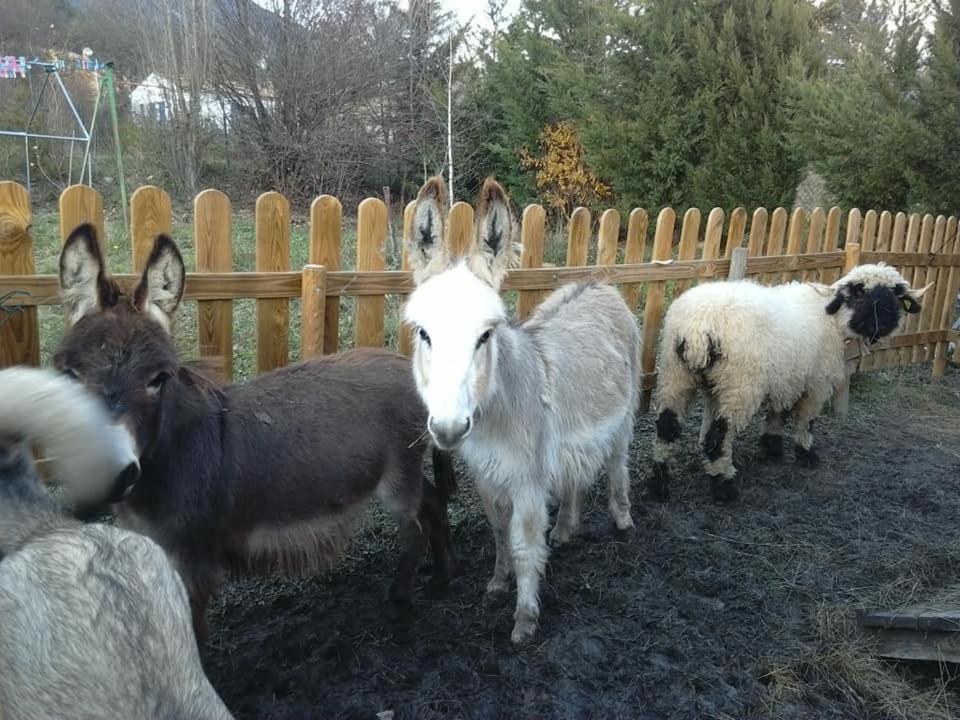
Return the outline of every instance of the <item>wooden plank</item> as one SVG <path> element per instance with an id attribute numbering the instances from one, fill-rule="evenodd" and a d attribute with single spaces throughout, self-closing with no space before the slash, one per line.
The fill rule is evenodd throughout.
<path id="1" fill-rule="evenodd" d="M 11 276 L 34 276 L 35 269 L 32 238 L 30 231 L 32 220 L 32 210 L 28 191 L 22 186 L 13 182 L 0 182 L 0 273 Z M 40 352 L 39 331 L 36 307 L 24 307 L 17 309 L 25 298 L 20 295 L 14 278 L 14 286 L 8 290 L 0 290 L 0 304 L 9 310 L 0 309 L 0 368 L 23 364 L 37 366 L 40 362 Z"/>
<path id="2" fill-rule="evenodd" d="M 585 207 L 578 207 L 573 212 L 570 219 L 568 229 L 568 242 L 566 262 L 567 267 L 587 266 L 588 257 L 588 247 L 591 223 L 591 214 Z"/>
<path id="3" fill-rule="evenodd" d="M 861 254 L 861 262 L 868 263 L 885 262 L 898 267 L 902 273 L 916 267 L 931 268 L 951 267 L 960 265 L 960 253 L 946 253 L 938 254 L 914 252 L 871 252 Z M 923 285 L 917 285 L 918 289 Z"/>
<path id="4" fill-rule="evenodd" d="M 602 213 L 598 230 L 597 265 L 616 265 L 619 248 L 620 213 L 615 209 L 608 209 Z"/>
<path id="5" fill-rule="evenodd" d="M 943 303 L 940 308 L 939 328 L 949 328 L 953 322 L 957 295 L 960 290 L 960 265 L 955 265 L 946 270 L 946 277 L 941 277 L 938 282 L 944 289 Z M 936 346 L 932 374 L 935 379 L 944 376 L 947 358 L 947 343 L 939 342 Z M 956 217 L 951 217 L 948 223 L 946 234 L 947 238 L 953 238 L 953 247 L 945 245 L 944 252 L 960 253 L 960 223 Z"/>
<path id="6" fill-rule="evenodd" d="M 940 288 L 935 286 L 926 292 L 921 311 L 918 328 L 920 331 L 937 329 L 935 325 L 939 324 L 940 314 L 936 304 L 936 299 Z M 931 253 L 937 253 L 942 250 L 945 242 L 946 228 L 946 217 L 941 215 L 936 218 L 931 245 Z M 922 281 L 918 280 L 917 288 L 923 288 L 927 283 L 938 281 L 940 268 L 923 267 L 924 276 Z M 915 355 L 917 362 L 923 362 L 932 361 L 936 346 L 926 346 L 917 348 Z"/>
<path id="7" fill-rule="evenodd" d="M 908 222 L 905 249 L 906 253 L 916 254 L 919 247 L 922 218 L 920 214 L 915 213 L 910 215 Z M 898 352 L 895 365 L 899 367 L 910 363 L 912 353 L 904 352 Z M 912 286 L 915 274 L 915 267 L 901 267 L 900 269 L 902 275 Z M 904 328 L 905 332 L 909 330 L 911 323 L 909 317 Z M 905 262 L 901 265 L 910 265 L 913 263 Z"/>
<path id="8" fill-rule="evenodd" d="M 406 204 L 403 216 L 403 236 L 401 260 L 401 270 L 410 271 L 407 243 L 412 233 L 414 212 L 417 202 L 413 200 Z M 402 322 L 402 305 L 400 309 L 401 314 L 398 333 L 398 352 L 411 358 L 412 354 L 413 328 Z"/>
<path id="9" fill-rule="evenodd" d="M 789 215 L 784 207 L 778 207 L 773 212 L 771 216 L 770 229 L 765 249 L 761 249 L 755 253 L 751 252 L 750 255 L 782 256 L 784 252 L 784 244 Z M 778 283 L 781 277 L 780 273 L 767 273 L 762 276 L 761 281 L 767 285 Z"/>
<path id="10" fill-rule="evenodd" d="M 644 313 L 643 326 L 642 371 L 646 374 L 656 372 L 656 360 L 660 330 L 663 322 L 666 284 L 663 280 L 648 284 Z M 655 230 L 652 261 L 664 261 L 672 258 L 672 241 L 676 217 L 675 211 L 668 207 L 661 210 L 658 216 Z M 644 413 L 649 410 L 652 397 L 652 387 L 645 387 L 642 394 L 640 411 Z"/>
<path id="11" fill-rule="evenodd" d="M 846 365 L 846 378 L 835 391 L 832 400 L 832 411 L 841 416 L 847 415 L 849 410 L 849 403 L 850 381 L 852 375 L 856 370 L 857 362 L 848 360 Z M 844 276 L 860 263 L 860 245 L 855 242 L 849 241 L 851 236 L 851 226 L 855 225 L 859 229 L 859 210 L 852 209 L 848 217 L 847 237 L 848 241 L 844 247 L 845 258 L 843 269 Z"/>
<path id="12" fill-rule="evenodd" d="M 808 234 L 805 249 L 805 253 L 810 254 L 815 254 L 823 251 L 824 239 L 824 233 L 826 222 L 826 215 L 822 207 L 816 207 L 810 215 Z M 802 276 L 803 282 L 812 282 L 817 280 L 817 273 L 813 271 L 806 271 Z"/>
<path id="13" fill-rule="evenodd" d="M 757 208 L 753 213 L 753 219 L 750 225 L 750 236 L 747 240 L 747 255 L 750 257 L 758 257 L 763 255 L 763 247 L 766 242 L 767 236 L 767 208 Z"/>
<path id="14" fill-rule="evenodd" d="M 290 270 L 290 204 L 286 197 L 276 192 L 267 192 L 258 196 L 255 207 L 255 227 L 256 271 L 261 272 L 280 272 Z M 261 374 L 287 365 L 289 360 L 289 336 L 290 314 L 289 301 L 284 299 L 262 299 L 257 301 L 257 373 Z"/>
<path id="15" fill-rule="evenodd" d="M 695 259 L 696 255 L 701 219 L 701 211 L 696 208 L 689 208 L 685 213 L 682 222 L 680 240 L 678 250 L 678 261 L 690 261 Z M 678 297 L 691 286 L 691 280 L 680 280 L 675 285 L 673 297 Z"/>
<path id="16" fill-rule="evenodd" d="M 720 257 L 720 251 L 722 236 L 723 225 L 725 216 L 722 208 L 716 207 L 710 211 L 707 219 L 704 236 L 704 242 L 701 254 L 701 259 L 708 260 L 716 259 Z"/>
<path id="17" fill-rule="evenodd" d="M 839 245 L 839 237 L 842 212 L 839 207 L 835 206 L 830 209 L 827 215 L 826 227 L 824 237 L 824 252 L 831 252 L 836 250 Z M 826 269 L 820 271 L 819 276 L 821 282 L 829 285 L 836 281 L 840 275 L 839 271 L 834 269 Z"/>
<path id="18" fill-rule="evenodd" d="M 806 211 L 800 207 L 796 207 L 791 214 L 787 235 L 786 254 L 792 256 L 803 252 L 802 247 L 803 233 L 806 222 Z M 795 273 L 786 270 L 782 275 L 780 281 L 784 283 L 789 282 L 795 278 Z"/>
<path id="19" fill-rule="evenodd" d="M 732 281 L 741 280 L 745 277 L 749 251 L 748 248 L 736 248 L 731 259 L 731 263 L 728 275 L 728 280 Z"/>
<path id="20" fill-rule="evenodd" d="M 906 230 L 907 220 L 906 215 L 902 212 L 898 212 L 894 219 L 889 247 L 882 249 L 887 252 L 894 253 L 903 252 L 906 241 Z M 873 364 L 874 368 L 883 367 L 889 367 L 897 364 L 898 358 L 897 353 L 886 351 L 882 351 L 874 355 Z M 861 256 L 864 262 L 868 263 L 879 262 L 879 260 L 865 259 L 870 256 L 862 254 Z M 899 263 L 890 263 L 895 264 L 899 265 Z"/>
<path id="21" fill-rule="evenodd" d="M 541 205 L 531 204 L 526 207 L 522 215 L 521 234 L 522 251 L 520 264 L 522 268 L 540 268 L 543 262 L 544 244 L 546 229 L 546 214 Z M 540 301 L 542 294 L 539 290 L 519 292 L 517 300 L 516 315 L 518 320 L 525 320 Z"/>
<path id="22" fill-rule="evenodd" d="M 307 264 L 302 271 L 302 286 L 301 303 L 302 313 L 301 336 L 301 360 L 308 360 L 324 354 L 325 336 L 324 324 L 326 317 L 325 304 L 327 300 L 326 295 L 326 269 L 322 266 Z"/>
<path id="23" fill-rule="evenodd" d="M 879 341 L 869 349 L 871 354 L 878 351 L 923 345 L 933 343 L 950 341 L 959 336 L 960 331 L 948 329 L 930 330 L 899 334 L 889 336 Z M 852 344 L 848 350 L 848 358 L 860 358 L 857 348 L 857 344 Z"/>
<path id="24" fill-rule="evenodd" d="M 742 246 L 744 233 L 745 232 L 747 216 L 746 210 L 742 207 L 737 207 L 732 211 L 728 228 L 724 252 L 724 256 L 727 260 L 732 257 L 733 250 L 737 247 Z"/>
<path id="25" fill-rule="evenodd" d="M 383 252 L 387 234 L 387 212 L 385 204 L 378 198 L 367 198 L 358 206 L 357 239 L 357 260 L 356 267 L 359 272 L 373 272 L 384 271 L 385 265 Z M 355 339 L 355 347 L 383 347 L 385 338 L 384 322 L 385 299 L 383 294 L 359 297 L 356 302 Z"/>
<path id="26" fill-rule="evenodd" d="M 875 653 L 882 657 L 905 660 L 960 663 L 960 633 L 931 630 L 921 632 L 908 630 L 892 629 L 890 630 L 870 630 L 869 633 L 874 641 Z"/>
<path id="27" fill-rule="evenodd" d="M 624 264 L 633 264 L 642 263 L 645 251 L 648 222 L 648 215 L 645 209 L 639 208 L 634 208 L 629 215 L 624 257 Z M 639 284 L 627 284 L 622 287 L 622 291 L 625 301 L 632 311 L 636 312 L 639 305 L 643 287 Z M 589 227 L 589 214 L 588 216 L 588 229 Z"/>
<path id="28" fill-rule="evenodd" d="M 879 222 L 874 250 L 879 251 L 889 250 L 891 241 L 893 216 L 889 211 L 883 211 L 880 215 Z"/>
<path id="29" fill-rule="evenodd" d="M 196 268 L 198 272 L 230 272 L 232 268 L 232 255 L 231 246 L 232 228 L 231 205 L 229 198 L 220 190 L 210 189 L 199 193 L 194 200 L 194 232 L 196 255 Z M 199 301 L 197 307 L 199 352 L 202 357 L 221 357 L 223 376 L 228 379 L 233 379 L 233 323 L 232 302 L 228 300 Z"/>
<path id="30" fill-rule="evenodd" d="M 864 219 L 861 240 L 861 255 L 860 262 L 863 263 L 863 252 L 872 252 L 876 249 L 876 245 L 878 224 L 878 213 L 871 209 L 865 214 Z M 873 356 L 869 355 L 862 358 L 858 367 L 858 371 L 865 371 L 871 369 L 873 365 Z"/>
<path id="31" fill-rule="evenodd" d="M 667 264 L 651 263 L 597 267 L 548 267 L 511 270 L 503 283 L 502 290 L 551 290 L 564 283 L 592 279 L 615 284 L 642 283 L 686 279 L 727 278 L 731 260 L 718 259 L 681 262 L 671 261 Z M 187 273 L 184 300 L 198 300 L 280 298 L 299 298 L 301 293 L 300 272 L 272 273 L 240 272 Z M 327 297 L 408 294 L 413 290 L 412 274 L 404 271 L 361 272 L 356 271 L 337 271 L 327 273 Z M 843 251 L 815 255 L 750 258 L 747 263 L 747 276 L 761 273 L 843 267 Z M 0 274 L 0 294 L 15 289 L 22 289 L 32 293 L 22 301 L 27 306 L 59 304 L 56 275 L 13 276 Z M 133 282 L 138 277 L 129 273 L 112 276 L 122 283 Z"/>
<path id="32" fill-rule="evenodd" d="M 450 209 L 447 230 L 447 241 L 450 252 L 451 258 L 463 257 L 470 252 L 474 239 L 474 227 L 475 219 L 473 206 L 465 202 L 457 202 Z"/>
<path id="33" fill-rule="evenodd" d="M 160 234 L 172 235 L 172 213 L 170 197 L 166 192 L 156 186 L 142 186 L 135 191 L 130 199 L 132 269 L 136 273 L 142 273 L 154 245 L 156 237 Z"/>
<path id="34" fill-rule="evenodd" d="M 939 223 L 932 215 L 926 214 L 921 227 L 919 246 L 919 253 L 929 253 L 932 249 L 935 228 Z M 921 323 L 923 313 L 910 315 L 907 322 L 906 332 L 915 332 L 926 329 Z M 916 267 L 912 286 L 919 289 L 926 284 L 927 271 L 926 267 Z M 923 362 L 924 356 L 924 348 L 917 346 L 910 353 L 908 362 L 912 364 Z"/>
<path id="35" fill-rule="evenodd" d="M 77 226 L 84 223 L 92 223 L 97 231 L 99 242 L 104 259 L 108 256 L 104 219 L 103 203 L 101 194 L 87 185 L 72 185 L 62 192 L 59 199 L 60 226 L 61 246 Z"/>
<path id="36" fill-rule="evenodd" d="M 313 200 L 310 211 L 310 243 L 307 263 L 326 267 L 328 272 L 341 270 L 341 260 L 342 206 L 338 199 L 329 195 L 321 195 Z M 339 350 L 340 304 L 339 296 L 327 299 L 325 310 L 324 331 L 324 354 L 334 354 Z"/>

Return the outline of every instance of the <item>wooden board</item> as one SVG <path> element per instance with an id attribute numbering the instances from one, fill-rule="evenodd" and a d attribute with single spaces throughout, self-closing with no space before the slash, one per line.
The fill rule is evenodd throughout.
<path id="1" fill-rule="evenodd" d="M 737 247 L 742 246 L 744 234 L 746 226 L 747 215 L 746 210 L 742 207 L 737 207 L 732 211 L 726 237 L 724 252 L 724 256 L 727 260 L 732 257 L 733 250 Z"/>
<path id="2" fill-rule="evenodd" d="M 960 606 L 958 602 L 960 591 L 957 587 L 948 587 L 927 601 L 900 608 L 882 608 L 862 613 L 858 619 L 859 625 L 876 641 L 877 655 L 900 659 L 960 662 Z"/>
<path id="3" fill-rule="evenodd" d="M 413 200 L 408 203 L 404 209 L 403 222 L 403 244 L 401 260 L 401 269 L 405 271 L 409 270 L 409 259 L 407 251 L 407 244 L 412 232 L 414 213 L 417 201 Z M 398 325 L 399 329 L 398 348 L 399 352 L 409 357 L 412 356 L 412 351 L 413 329 L 407 325 L 402 321 L 402 313 L 403 309 L 401 305 L 400 311 L 401 315 Z"/>
<path id="4" fill-rule="evenodd" d="M 643 262 L 647 237 L 648 217 L 646 210 L 636 207 L 629 215 L 624 255 L 624 264 L 635 264 Z M 643 289 L 641 284 L 627 284 L 622 287 L 624 299 L 630 309 L 635 312 L 638 308 Z M 719 247 L 719 235 L 717 235 L 717 247 Z"/>
<path id="5" fill-rule="evenodd" d="M 61 246 L 77 226 L 84 223 L 92 223 L 97 231 L 99 242 L 103 256 L 107 258 L 107 240 L 105 231 L 102 195 L 87 185 L 72 185 L 62 192 L 59 200 Z"/>
<path id="6" fill-rule="evenodd" d="M 290 270 L 290 203 L 284 196 L 276 192 L 267 192 L 258 197 L 255 208 L 256 271 L 261 272 L 277 272 Z M 289 301 L 282 299 L 262 299 L 257 301 L 256 313 L 257 319 L 257 373 L 264 373 L 287 365 L 289 358 L 289 320 L 290 316 Z"/>
<path id="7" fill-rule="evenodd" d="M 568 241 L 566 263 L 566 267 L 586 266 L 588 259 L 588 248 L 591 224 L 591 214 L 585 207 L 577 207 L 571 215 L 568 227 Z"/>
<path id="8" fill-rule="evenodd" d="M 682 261 L 690 261 L 695 259 L 699 237 L 701 218 L 701 211 L 696 208 L 689 208 L 684 215 L 682 225 L 677 260 Z M 690 280 L 678 280 L 675 286 L 673 298 L 677 297 L 687 290 L 692 284 Z"/>
<path id="9" fill-rule="evenodd" d="M 0 273 L 11 276 L 34 276 L 35 269 L 32 238 L 30 232 L 32 212 L 29 194 L 23 186 L 12 182 L 0 182 Z M 20 364 L 39 365 L 40 359 L 39 331 L 36 306 L 19 307 L 28 298 L 21 295 L 15 277 L 10 288 L 0 291 L 0 300 L 9 294 L 1 303 L 10 311 L 0 310 L 0 368 Z"/>
<path id="10" fill-rule="evenodd" d="M 197 195 L 194 202 L 194 231 L 197 272 L 229 272 L 232 268 L 232 254 L 231 249 L 232 227 L 231 206 L 229 198 L 219 190 L 209 189 Z M 233 321 L 232 302 L 228 300 L 204 301 L 197 303 L 197 321 L 199 352 L 201 356 L 220 359 L 223 376 L 232 380 L 233 368 Z"/>
<path id="11" fill-rule="evenodd" d="M 156 237 L 160 234 L 172 235 L 172 213 L 170 196 L 165 192 L 156 186 L 144 186 L 137 189 L 130 198 L 131 214 L 131 235 L 132 268 L 135 273 L 142 272 L 153 248 Z"/>
<path id="12" fill-rule="evenodd" d="M 794 209 L 791 214 L 787 234 L 786 255 L 794 255 L 804 252 L 802 247 L 804 231 L 806 223 L 806 211 L 799 207 Z M 785 283 L 795 279 L 796 273 L 787 269 L 781 276 L 780 281 Z"/>
<path id="13" fill-rule="evenodd" d="M 778 207 L 773 211 L 770 221 L 770 227 L 765 249 L 761 246 L 758 250 L 749 252 L 750 256 L 764 255 L 769 256 L 783 256 L 789 214 L 784 207 Z M 765 273 L 760 280 L 765 284 L 777 284 L 781 278 L 781 273 Z"/>
<path id="14" fill-rule="evenodd" d="M 475 215 L 473 207 L 467 202 L 457 202 L 450 208 L 447 226 L 447 237 L 446 241 L 452 258 L 463 257 L 469 253 L 474 242 L 475 224 Z"/>
<path id="15" fill-rule="evenodd" d="M 324 351 L 325 334 L 324 330 L 326 293 L 326 270 L 321 266 L 307 264 L 302 270 L 302 283 L 301 306 L 302 310 L 301 333 L 301 360 L 307 360 L 322 355 Z"/>
<path id="16" fill-rule="evenodd" d="M 944 328 L 951 327 L 956 312 L 955 307 L 957 295 L 960 290 L 960 265 L 950 267 L 946 274 L 946 278 L 940 281 L 944 284 L 944 296 L 940 311 L 939 327 Z M 942 377 L 945 373 L 947 357 L 947 345 L 941 341 L 936 347 L 932 374 L 934 378 Z M 947 238 L 953 237 L 953 245 L 952 249 L 954 253 L 960 251 L 960 225 L 956 218 L 951 217 L 947 230 Z M 951 246 L 945 246 L 945 250 L 949 252 Z"/>
<path id="17" fill-rule="evenodd" d="M 341 260 L 342 205 L 338 199 L 329 195 L 321 195 L 312 202 L 310 213 L 310 244 L 308 256 L 308 264 L 324 266 L 328 272 L 341 270 Z M 324 354 L 334 354 L 339 348 L 340 302 L 339 297 L 327 298 L 325 305 L 324 336 Z"/>
<path id="18" fill-rule="evenodd" d="M 358 210 L 357 235 L 357 258 L 356 267 L 359 272 L 384 272 L 385 263 L 383 254 L 387 231 L 387 210 L 383 201 L 377 198 L 369 198 L 360 203 Z M 367 295 L 357 298 L 355 320 L 355 347 L 383 347 L 385 339 L 384 319 L 385 299 L 381 293 L 374 295 Z"/>
<path id="19" fill-rule="evenodd" d="M 660 331 L 663 322 L 666 282 L 660 281 L 648 284 L 643 323 L 643 343 L 641 364 L 644 375 L 655 373 L 656 361 Z M 676 217 L 675 211 L 669 207 L 661 210 L 658 216 L 655 230 L 652 260 L 664 261 L 672 258 L 672 240 Z M 649 410 L 652 398 L 652 386 L 645 386 L 642 392 L 640 411 L 644 413 Z"/>
<path id="20" fill-rule="evenodd" d="M 823 251 L 824 241 L 824 234 L 826 223 L 826 214 L 822 208 L 818 207 L 812 211 L 809 220 L 809 225 L 807 238 L 804 253 L 813 254 Z M 809 282 L 817 280 L 817 273 L 814 271 L 805 271 L 802 276 L 802 281 Z"/>
<path id="21" fill-rule="evenodd" d="M 522 250 L 520 262 L 522 268 L 529 269 L 541 268 L 543 261 L 544 247 L 546 228 L 546 215 L 544 209 L 539 205 L 530 205 L 525 208 L 522 218 L 521 229 L 521 238 Z M 537 305 L 542 297 L 541 291 L 525 291 L 518 294 L 516 309 L 516 316 L 519 321 L 527 318 Z"/>

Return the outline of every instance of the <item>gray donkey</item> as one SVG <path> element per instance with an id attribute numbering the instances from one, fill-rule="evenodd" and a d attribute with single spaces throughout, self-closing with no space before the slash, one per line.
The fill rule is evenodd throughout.
<path id="1" fill-rule="evenodd" d="M 104 720 L 111 718 L 224 720 L 232 717 L 203 673 L 191 622 L 191 612 L 185 587 L 161 548 L 146 537 L 102 524 L 84 525 L 66 515 L 41 484 L 30 451 L 30 443 L 40 444 L 49 457 L 49 474 L 77 498 L 82 491 L 99 498 L 105 488 L 124 488 L 136 453 L 126 433 L 104 436 L 109 414 L 77 383 L 46 370 L 14 368 L 0 371 L 0 543 L 0 699 L 0 716 L 7 720 Z"/>
<path id="2" fill-rule="evenodd" d="M 428 430 L 439 448 L 458 448 L 475 478 L 496 541 L 496 564 L 487 593 L 506 592 L 511 572 L 517 576 L 517 600 L 512 640 L 516 645 L 535 635 L 539 614 L 538 585 L 549 554 L 545 536 L 549 499 L 558 498 L 561 506 L 549 540 L 556 546 L 570 539 L 579 525 L 581 496 L 605 467 L 608 479 L 610 512 L 619 533 L 626 536 L 632 528 L 627 461 L 639 388 L 639 329 L 631 311 L 615 288 L 595 281 L 565 285 L 552 293 L 522 325 L 510 323 L 498 290 L 509 266 L 516 262 L 516 229 L 509 200 L 501 186 L 491 179 L 484 184 L 480 199 L 475 242 L 466 260 L 452 264 L 444 245 L 445 189 L 442 178 L 433 177 L 418 194 L 409 255 L 418 286 L 405 305 L 405 320 L 417 328 L 412 367 L 419 391 L 428 408 Z"/>

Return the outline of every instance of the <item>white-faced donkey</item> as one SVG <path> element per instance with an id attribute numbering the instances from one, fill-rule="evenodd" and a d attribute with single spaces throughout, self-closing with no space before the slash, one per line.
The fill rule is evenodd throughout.
<path id="1" fill-rule="evenodd" d="M 106 718 L 228 720 L 232 717 L 204 674 L 193 630 L 187 590 L 162 549 L 145 536 L 102 523 L 82 524 L 67 514 L 41 483 L 31 455 L 31 444 L 40 445 L 46 457 L 47 478 L 64 486 L 69 500 L 78 502 L 123 490 L 136 466 L 134 447 L 129 434 L 104 432 L 110 420 L 105 406 L 76 383 L 50 370 L 17 367 L 0 371 L 0 658 L 0 715 L 6 720 L 99 720 Z"/>
<path id="2" fill-rule="evenodd" d="M 778 458 L 783 455 L 784 420 L 793 417 L 796 463 L 811 466 L 818 461 L 813 447 L 812 422 L 845 377 L 845 341 L 850 340 L 872 344 L 901 328 L 907 313 L 920 313 L 920 299 L 930 286 L 916 292 L 894 268 L 881 264 L 858 266 L 832 285 L 795 282 L 767 287 L 750 280 L 706 283 L 687 291 L 669 306 L 661 336 L 656 400 L 657 412 L 653 473 L 646 484 L 649 496 L 662 501 L 669 496 L 669 465 L 682 429 L 681 420 L 698 389 L 704 396 L 704 415 L 699 438 L 705 454 L 704 465 L 715 501 L 727 502 L 737 498 L 732 457 L 733 439 L 759 410 L 766 409 L 761 445 L 767 457 Z"/>
<path id="3" fill-rule="evenodd" d="M 516 645 L 535 635 L 539 616 L 538 586 L 548 557 L 546 534 L 549 500 L 559 499 L 558 517 L 549 537 L 554 546 L 569 540 L 578 528 L 582 495 L 604 468 L 608 478 L 610 514 L 619 533 L 626 536 L 633 527 L 629 502 L 628 449 L 632 437 L 639 384 L 639 328 L 632 313 L 615 288 L 595 281 L 568 284 L 549 295 L 524 323 L 511 323 L 498 291 L 507 271 L 517 261 L 517 229 L 507 194 L 494 180 L 487 180 L 480 195 L 475 240 L 467 258 L 452 262 L 444 243 L 446 190 L 442 179 L 434 176 L 419 191 L 408 252 L 418 286 L 405 305 L 405 321 L 415 327 L 413 368 L 417 386 L 429 412 L 428 429 L 437 446 L 459 450 L 476 481 L 496 542 L 496 562 L 487 593 L 506 592 L 511 575 L 516 575 L 517 599 L 512 640 Z"/>

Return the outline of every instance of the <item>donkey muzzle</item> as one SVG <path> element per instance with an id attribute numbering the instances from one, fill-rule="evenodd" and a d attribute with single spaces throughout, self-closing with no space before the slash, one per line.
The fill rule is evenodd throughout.
<path id="1" fill-rule="evenodd" d="M 428 429 L 436 444 L 440 448 L 444 450 L 451 450 L 457 447 L 470 432 L 472 428 L 472 420 L 468 417 L 461 421 L 439 421 L 431 416 L 428 420 Z"/>

